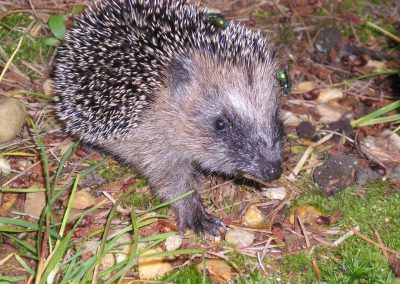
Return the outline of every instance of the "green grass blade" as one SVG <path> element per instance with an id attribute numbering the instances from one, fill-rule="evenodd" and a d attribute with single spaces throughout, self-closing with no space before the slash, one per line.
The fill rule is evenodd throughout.
<path id="1" fill-rule="evenodd" d="M 49 203 L 53 204 L 62 194 L 62 193 L 70 187 L 72 186 L 75 181 L 75 179 L 73 179 L 65 185 L 50 199 Z M 86 170 L 81 173 L 80 174 L 81 179 L 98 168 L 102 165 L 108 160 L 108 156 L 105 157 L 105 158 L 100 161 L 100 162 Z"/>
<path id="2" fill-rule="evenodd" d="M 169 205 L 188 196 L 194 192 L 194 190 L 192 190 L 176 198 L 169 201 L 165 202 L 147 210 L 146 210 L 139 215 L 143 215 L 145 214 L 156 210 Z"/>
<path id="3" fill-rule="evenodd" d="M 383 117 L 382 117 L 371 119 L 362 123 L 358 124 L 358 126 L 365 126 L 378 124 L 382 123 L 386 123 L 390 122 L 399 121 L 400 123 L 400 114 L 396 115 L 389 116 Z"/>
<path id="4" fill-rule="evenodd" d="M 34 277 L 36 273 L 25 263 L 19 255 L 15 255 L 16 260 L 19 262 L 19 263 L 25 270 L 26 271 L 32 276 Z"/>
<path id="5" fill-rule="evenodd" d="M 61 174 L 65 164 L 68 159 L 79 144 L 79 142 L 74 142 L 65 153 L 60 161 L 56 174 L 54 175 L 53 182 L 53 189 L 55 188 L 57 180 L 59 179 L 59 177 Z"/>
<path id="6" fill-rule="evenodd" d="M 18 226 L 26 228 L 27 229 L 18 229 L 9 227 L 6 227 L 0 226 L 0 231 L 8 232 L 12 232 L 15 229 L 15 232 L 37 231 L 38 231 L 39 227 L 39 225 L 35 223 L 33 223 L 26 221 L 17 219 L 13 219 L 4 217 L 0 217 L 0 224 L 11 225 Z M 53 230 L 50 230 L 50 232 L 51 236 L 60 239 L 60 237 L 58 233 Z"/>
<path id="7" fill-rule="evenodd" d="M 37 255 L 37 250 L 26 242 L 23 241 L 18 238 L 17 238 L 12 235 L 5 233 L 3 233 L 3 235 L 11 239 L 34 254 L 35 255 Z"/>
<path id="8" fill-rule="evenodd" d="M 352 127 L 357 127 L 361 125 L 365 125 L 369 120 L 374 119 L 387 113 L 400 107 L 400 100 L 386 106 L 379 109 L 367 115 L 356 120 L 351 123 Z"/>
<path id="9" fill-rule="evenodd" d="M 105 282 L 107 283 L 111 283 L 119 278 L 117 284 L 120 284 L 128 271 L 134 266 L 137 264 L 138 242 L 139 244 L 139 229 L 135 213 L 134 213 L 132 209 L 131 214 L 131 218 L 133 233 L 134 233 L 133 242 L 132 242 L 127 263 L 123 268 L 116 273 L 109 279 Z"/>
<path id="10" fill-rule="evenodd" d="M 104 252 L 108 235 L 108 233 L 110 229 L 112 220 L 120 203 L 126 199 L 136 188 L 142 186 L 146 182 L 142 179 L 137 182 L 124 193 L 120 196 L 111 209 L 111 210 L 108 217 L 103 235 L 99 249 L 97 254 L 97 258 L 96 260 L 88 270 L 85 274 L 85 275 L 82 281 L 84 283 L 90 279 L 92 274 L 93 274 L 94 267 L 100 263 L 105 253 L 106 252 Z"/>

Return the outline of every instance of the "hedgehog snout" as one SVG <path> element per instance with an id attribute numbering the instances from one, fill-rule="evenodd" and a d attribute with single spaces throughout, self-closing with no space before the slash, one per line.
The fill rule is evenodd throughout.
<path id="1" fill-rule="evenodd" d="M 259 166 L 261 167 L 260 171 L 262 175 L 263 178 L 269 181 L 277 179 L 281 176 L 282 172 L 281 160 L 276 160 L 274 161 L 265 161 Z"/>

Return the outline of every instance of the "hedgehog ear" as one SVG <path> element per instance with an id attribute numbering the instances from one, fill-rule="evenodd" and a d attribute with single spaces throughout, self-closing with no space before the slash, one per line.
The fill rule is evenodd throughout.
<path id="1" fill-rule="evenodd" d="M 192 82 L 193 76 L 195 68 L 195 63 L 191 60 L 187 58 L 176 58 L 171 61 L 168 74 L 168 83 L 171 90 L 173 96 L 179 96 L 182 94 L 182 90 Z"/>

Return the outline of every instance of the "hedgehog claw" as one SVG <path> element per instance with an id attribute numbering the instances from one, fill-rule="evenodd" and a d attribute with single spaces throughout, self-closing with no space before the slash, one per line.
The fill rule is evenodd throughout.
<path id="1" fill-rule="evenodd" d="M 224 223 L 216 217 L 211 215 L 207 213 L 202 205 L 198 196 L 195 196 L 194 198 L 186 200 L 182 204 L 177 205 L 178 213 L 178 223 L 179 233 L 183 236 L 187 228 L 193 230 L 197 234 L 201 234 L 205 232 L 215 236 L 221 235 L 221 226 L 226 233 L 226 227 Z"/>

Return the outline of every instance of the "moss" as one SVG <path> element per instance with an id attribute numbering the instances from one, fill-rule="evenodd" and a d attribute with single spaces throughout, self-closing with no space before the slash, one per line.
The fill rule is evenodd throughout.
<path id="1" fill-rule="evenodd" d="M 126 201 L 126 204 L 132 206 L 137 209 L 144 210 L 148 209 L 154 206 L 158 205 L 162 203 L 162 200 L 154 195 L 152 192 L 148 191 L 148 192 L 141 193 L 135 192 L 134 193 L 130 195 L 129 200 Z M 163 212 L 157 211 L 161 214 L 166 213 L 167 207 Z M 161 209 L 159 210 L 163 210 L 165 209 Z"/>
<path id="2" fill-rule="evenodd" d="M 107 181 L 114 181 L 118 180 L 122 177 L 130 172 L 130 169 L 126 167 L 119 165 L 115 165 L 109 166 L 111 165 L 107 165 L 100 169 L 99 174 L 99 175 Z"/>
<path id="3" fill-rule="evenodd" d="M 202 284 L 203 282 L 203 276 L 196 267 L 195 265 L 188 265 L 190 266 L 186 266 L 182 269 L 177 272 L 168 275 L 162 278 L 162 280 L 168 280 L 169 283 L 188 284 Z M 207 277 L 205 283 L 211 284 L 211 280 Z"/>
<path id="4" fill-rule="evenodd" d="M 381 181 L 368 184 L 361 190 L 357 187 L 352 187 L 345 190 L 333 197 L 327 198 L 316 189 L 306 189 L 299 199 L 293 201 L 292 208 L 301 205 L 311 205 L 330 215 L 342 208 L 344 216 L 334 225 L 341 228 L 343 232 L 347 231 L 357 225 L 360 226 L 361 233 L 376 241 L 375 231 L 379 232 L 384 244 L 390 248 L 398 251 L 400 247 L 400 240 L 397 235 L 400 230 L 400 221 L 398 217 L 398 208 L 400 208 L 400 192 L 388 182 Z M 321 277 L 328 283 L 392 283 L 393 275 L 379 248 L 356 236 L 349 238 L 337 248 L 319 248 L 308 254 L 303 253 L 285 256 L 282 261 L 282 271 L 288 274 L 289 279 L 293 280 L 294 275 L 304 283 L 316 280 L 312 267 L 312 260 L 316 260 L 321 270 Z M 331 241 L 335 240 L 339 236 L 332 236 Z"/>
<path id="5" fill-rule="evenodd" d="M 233 280 L 232 282 L 236 284 L 274 284 L 279 283 L 276 279 L 275 277 L 274 277 L 263 275 L 257 271 L 255 272 L 250 273 L 250 276 L 245 276 L 239 277 Z"/>
<path id="6" fill-rule="evenodd" d="M 9 58 L 16 48 L 19 40 L 23 36 L 25 31 L 34 23 L 36 22 L 36 19 L 29 14 L 23 13 L 14 13 L 0 20 L 0 40 L 2 43 L 2 48 Z M 53 49 L 44 43 L 43 39 L 33 37 L 25 36 L 19 51 L 13 59 L 13 64 L 15 64 L 29 75 L 31 75 L 34 79 L 39 78 L 39 75 L 20 63 L 23 61 L 32 62 L 40 64 L 43 64 L 42 58 L 50 57 Z"/>

